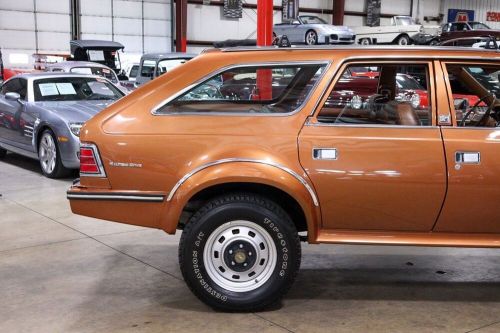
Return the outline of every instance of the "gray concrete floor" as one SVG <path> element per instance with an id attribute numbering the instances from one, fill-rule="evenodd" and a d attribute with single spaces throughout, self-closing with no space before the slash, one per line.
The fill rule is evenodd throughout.
<path id="1" fill-rule="evenodd" d="M 228 314 L 215 312 L 198 301 L 184 284 L 177 264 L 177 244 L 180 235 L 170 236 L 161 231 L 119 224 L 73 215 L 64 195 L 72 179 L 52 180 L 42 177 L 36 161 L 10 154 L 0 164 L 0 253 L 0 332 L 307 332 L 500 332 L 500 250 L 399 247 L 304 245 L 301 271 L 294 286 L 281 304 L 264 312 L 247 314 Z"/>

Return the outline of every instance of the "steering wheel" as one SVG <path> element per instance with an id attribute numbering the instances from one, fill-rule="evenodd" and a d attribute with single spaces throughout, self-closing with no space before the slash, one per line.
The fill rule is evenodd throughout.
<path id="1" fill-rule="evenodd" d="M 485 112 L 481 118 L 475 125 L 477 127 L 482 125 L 484 119 L 489 116 L 493 108 L 496 104 L 496 99 L 497 101 L 496 95 L 492 93 L 489 93 L 478 100 L 463 117 L 459 125 L 460 127 L 464 127 L 465 126 L 465 122 L 473 112 L 475 114 L 480 103 L 485 101 L 488 97 L 493 97 L 493 101 L 492 102 L 488 107 L 487 111 Z"/>

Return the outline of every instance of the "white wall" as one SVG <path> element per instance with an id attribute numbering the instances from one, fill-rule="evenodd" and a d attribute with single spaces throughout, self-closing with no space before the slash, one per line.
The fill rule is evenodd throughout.
<path id="1" fill-rule="evenodd" d="M 172 33 L 171 28 L 172 20 L 170 0 L 81 0 L 81 39 L 95 39 L 112 40 L 122 43 L 125 47 L 125 56 L 131 56 L 135 58 L 143 53 L 154 52 L 167 52 L 171 50 L 171 39 Z"/>
<path id="2" fill-rule="evenodd" d="M 134 59 L 147 52 L 163 52 L 171 50 L 171 28 L 172 20 L 170 0 L 80 0 L 81 22 L 81 39 L 98 39 L 118 41 L 125 45 L 125 58 L 129 56 Z M 24 68 L 33 68 L 33 53 L 70 54 L 69 42 L 71 38 L 70 0 L 0 0 L 0 46 L 2 50 L 5 67 Z M 15 58 L 20 58 L 23 62 L 11 62 Z"/>
<path id="3" fill-rule="evenodd" d="M 6 67 L 32 68 L 33 64 L 33 59 L 31 55 L 36 52 L 43 53 L 65 53 L 69 54 L 69 41 L 71 37 L 70 30 L 70 1 L 52 0 L 0 0 L 0 47 L 2 48 L 3 58 Z"/>

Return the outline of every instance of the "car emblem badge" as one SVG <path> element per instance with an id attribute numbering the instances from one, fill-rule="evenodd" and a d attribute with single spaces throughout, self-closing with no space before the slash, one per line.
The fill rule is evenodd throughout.
<path id="1" fill-rule="evenodd" d="M 117 167 L 121 167 L 138 168 L 142 168 L 142 163 L 124 162 L 118 162 L 110 161 L 109 164 L 110 166 Z"/>

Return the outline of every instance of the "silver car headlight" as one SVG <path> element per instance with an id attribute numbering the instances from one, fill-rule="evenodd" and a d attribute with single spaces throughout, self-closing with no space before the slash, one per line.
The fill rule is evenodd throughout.
<path id="1" fill-rule="evenodd" d="M 82 122 L 69 122 L 68 125 L 70 130 L 75 136 L 79 137 L 80 133 L 80 131 L 84 123 Z"/>

